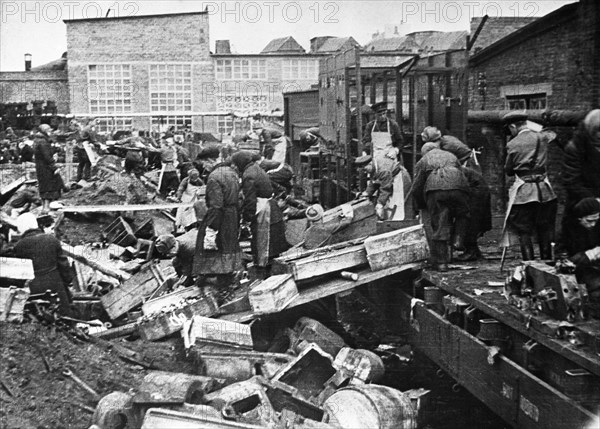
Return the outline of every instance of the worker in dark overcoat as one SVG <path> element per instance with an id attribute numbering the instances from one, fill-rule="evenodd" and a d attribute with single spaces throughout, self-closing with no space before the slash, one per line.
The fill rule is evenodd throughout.
<path id="1" fill-rule="evenodd" d="M 48 213 L 50 202 L 60 198 L 64 185 L 59 169 L 56 165 L 53 155 L 52 143 L 50 139 L 51 127 L 46 124 L 39 125 L 39 132 L 35 135 L 34 146 L 35 164 L 40 196 L 43 202 L 43 211 Z"/>
<path id="2" fill-rule="evenodd" d="M 203 170 L 210 172 L 207 179 L 206 190 L 206 213 L 199 224 L 192 272 L 194 276 L 200 276 L 200 283 L 204 278 L 216 276 L 220 285 L 224 286 L 233 279 L 236 272 L 242 268 L 242 256 L 239 244 L 239 228 L 240 224 L 239 205 L 239 196 L 240 190 L 238 174 L 229 164 L 222 162 L 219 147 L 210 144 L 198 154 L 197 159 L 202 165 Z M 211 235 L 216 238 L 210 240 Z"/>
<path id="3" fill-rule="evenodd" d="M 464 237 L 470 219 L 469 196 L 469 185 L 464 175 L 459 161 L 452 153 L 442 150 L 435 143 L 426 143 L 422 149 L 423 158 L 415 165 L 415 177 L 413 183 L 413 196 L 416 207 L 421 210 L 428 210 L 431 224 L 431 255 L 434 269 L 447 272 L 449 259 L 449 242 L 457 250 L 464 250 Z"/>
<path id="4" fill-rule="evenodd" d="M 72 315 L 71 303 L 72 299 L 68 286 L 73 281 L 68 260 L 62 249 L 60 241 L 53 235 L 44 233 L 39 227 L 35 216 L 31 213 L 24 213 L 17 220 L 18 232 L 23 235 L 14 247 L 15 257 L 32 260 L 35 278 L 31 282 L 29 286 L 32 294 L 43 294 L 48 290 L 57 294 L 60 301 L 59 311 L 66 316 Z"/>

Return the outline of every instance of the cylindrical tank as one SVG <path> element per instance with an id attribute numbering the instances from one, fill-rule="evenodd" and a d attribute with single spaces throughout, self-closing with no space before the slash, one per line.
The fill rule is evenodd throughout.
<path id="1" fill-rule="evenodd" d="M 409 398 L 400 391 L 386 386 L 374 385 L 357 385 L 343 388 L 338 390 L 326 400 L 323 407 L 326 412 L 325 421 L 335 426 L 345 429 L 369 428 L 374 429 L 417 429 L 417 417 Z"/>

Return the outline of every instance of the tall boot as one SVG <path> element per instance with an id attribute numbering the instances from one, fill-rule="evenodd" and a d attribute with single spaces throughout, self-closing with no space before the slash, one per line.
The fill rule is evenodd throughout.
<path id="1" fill-rule="evenodd" d="M 434 258 L 433 269 L 440 272 L 447 272 L 448 270 L 449 253 L 448 242 L 446 241 L 432 241 L 432 251 Z"/>
<path id="2" fill-rule="evenodd" d="M 461 262 L 476 261 L 482 257 L 481 252 L 477 244 L 478 243 L 470 244 L 465 244 L 466 249 L 464 253 L 455 257 L 454 259 Z"/>
<path id="3" fill-rule="evenodd" d="M 469 219 L 464 217 L 455 219 L 454 230 L 454 234 L 452 246 L 455 250 L 464 251 L 465 249 L 465 237 L 468 227 Z"/>
<path id="4" fill-rule="evenodd" d="M 552 230 L 543 230 L 538 233 L 538 239 L 540 250 L 540 260 L 552 260 L 552 246 L 551 244 L 554 240 L 554 234 Z"/>
<path id="5" fill-rule="evenodd" d="M 520 246 L 523 261 L 531 261 L 535 259 L 534 254 L 534 250 L 531 235 L 525 234 L 519 236 Z"/>

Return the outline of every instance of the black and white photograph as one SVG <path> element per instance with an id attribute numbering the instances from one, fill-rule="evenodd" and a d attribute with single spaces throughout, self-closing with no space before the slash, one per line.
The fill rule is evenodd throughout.
<path id="1" fill-rule="evenodd" d="M 211 1 L 181 0 L 0 0 L 0 429 L 600 429 L 600 3 L 596 0 L 397 1 L 385 0 Z"/>

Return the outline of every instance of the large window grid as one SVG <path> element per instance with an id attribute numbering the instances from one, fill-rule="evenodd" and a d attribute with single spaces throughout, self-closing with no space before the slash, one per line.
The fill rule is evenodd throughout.
<path id="1" fill-rule="evenodd" d="M 311 80 L 318 81 L 319 65 L 318 60 L 310 59 L 284 59 L 282 63 L 282 80 L 294 80 L 294 79 Z"/>
<path id="2" fill-rule="evenodd" d="M 108 64 L 104 65 L 88 65 L 88 88 L 89 110 L 91 114 L 103 114 L 126 113 L 131 112 L 132 83 L 131 80 L 131 66 L 124 64 Z"/>
<path id="3" fill-rule="evenodd" d="M 269 110 L 268 95 L 248 95 L 244 96 L 240 95 L 228 95 L 226 96 L 220 96 L 216 97 L 216 106 L 218 111 L 246 114 L 250 115 L 259 112 L 265 112 Z M 234 130 L 234 120 L 230 117 L 219 117 L 217 123 L 218 128 L 220 133 L 228 134 Z"/>
<path id="4" fill-rule="evenodd" d="M 113 133 L 116 131 L 127 130 L 131 130 L 133 125 L 131 117 L 121 117 L 117 118 L 97 118 L 96 131 L 104 133 Z"/>
<path id="5" fill-rule="evenodd" d="M 222 80 L 267 80 L 267 71 L 266 60 L 260 59 L 229 59 L 225 60 L 216 60 L 216 78 Z"/>
<path id="6" fill-rule="evenodd" d="M 150 94 L 150 110 L 153 112 L 177 112 L 192 111 L 192 68 L 191 64 L 157 64 L 150 66 L 149 74 L 150 80 L 149 90 Z"/>
<path id="7" fill-rule="evenodd" d="M 217 127 L 218 133 L 227 134 L 231 133 L 234 129 L 234 118 L 230 116 L 219 116 L 217 122 Z"/>
<path id="8" fill-rule="evenodd" d="M 152 126 L 157 126 L 161 131 L 165 131 L 174 126 L 176 130 L 181 130 L 185 128 L 192 129 L 192 116 L 167 116 L 165 117 L 152 117 Z"/>

